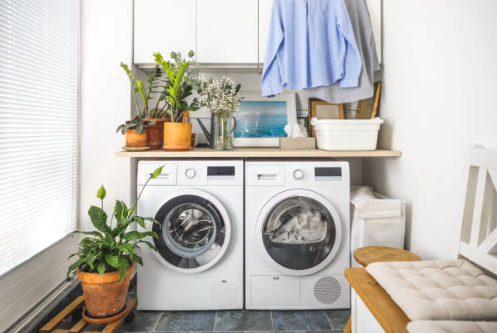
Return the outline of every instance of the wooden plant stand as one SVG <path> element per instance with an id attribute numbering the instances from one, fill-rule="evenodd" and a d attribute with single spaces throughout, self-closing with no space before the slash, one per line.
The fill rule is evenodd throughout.
<path id="1" fill-rule="evenodd" d="M 122 317 L 115 321 L 107 324 L 105 326 L 101 331 L 89 331 L 84 329 L 89 324 L 81 318 L 82 311 L 84 307 L 84 296 L 80 296 L 76 299 L 39 330 L 39 333 L 114 333 L 124 321 L 131 322 L 134 318 L 134 311 L 137 306 L 137 299 L 129 299 L 126 303 L 125 313 Z M 56 329 L 57 326 L 64 321 L 71 320 L 70 316 L 71 314 L 75 320 L 77 317 L 78 321 L 69 329 Z"/>

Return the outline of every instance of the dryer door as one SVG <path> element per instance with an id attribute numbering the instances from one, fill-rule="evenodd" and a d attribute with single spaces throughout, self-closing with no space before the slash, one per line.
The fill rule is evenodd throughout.
<path id="1" fill-rule="evenodd" d="M 159 236 L 154 241 L 158 251 L 156 254 L 165 265 L 176 271 L 184 273 L 197 273 L 208 269 L 216 264 L 223 256 L 229 244 L 231 233 L 230 221 L 226 210 L 216 198 L 205 192 L 191 189 L 175 192 L 165 200 L 157 211 L 155 218 L 161 225 L 154 224 L 152 228 Z"/>
<path id="2" fill-rule="evenodd" d="M 272 198 L 264 207 L 259 216 L 256 229 L 259 248 L 275 269 L 287 274 L 300 276 L 316 273 L 328 265 L 333 259 L 340 246 L 341 236 L 341 222 L 335 209 L 331 203 L 322 196 L 312 191 L 301 189 L 296 189 L 283 192 Z"/>

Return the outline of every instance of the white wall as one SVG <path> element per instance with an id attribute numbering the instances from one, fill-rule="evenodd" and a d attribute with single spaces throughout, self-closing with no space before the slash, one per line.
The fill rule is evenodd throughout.
<path id="1" fill-rule="evenodd" d="M 89 229 L 91 224 L 87 215 L 88 208 L 93 204 L 98 204 L 95 194 L 102 182 L 107 190 L 107 197 L 105 201 L 105 208 L 109 216 L 113 209 L 115 199 L 122 199 L 129 203 L 130 195 L 130 163 L 128 159 L 114 157 L 114 152 L 124 145 L 124 137 L 120 134 L 115 134 L 116 127 L 130 117 L 130 86 L 126 76 L 120 65 L 121 60 L 131 65 L 132 59 L 132 0 L 83 0 L 81 4 L 81 120 L 82 124 L 81 143 L 80 216 L 80 229 Z"/>
<path id="2" fill-rule="evenodd" d="M 409 206 L 409 223 L 407 233 L 407 247 L 425 258 L 452 258 L 456 256 L 462 216 L 462 202 L 467 176 L 467 163 L 470 149 L 475 143 L 497 148 L 497 118 L 493 100 L 496 93 L 497 61 L 497 19 L 497 2 L 493 0 L 468 1 L 464 0 L 383 0 L 384 70 L 383 76 L 384 88 L 380 108 L 381 115 L 386 121 L 380 133 L 380 147 L 403 150 L 402 158 L 364 160 L 364 180 L 381 192 L 405 200 Z"/>

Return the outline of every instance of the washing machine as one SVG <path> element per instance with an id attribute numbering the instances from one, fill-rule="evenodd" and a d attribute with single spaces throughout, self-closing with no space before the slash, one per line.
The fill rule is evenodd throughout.
<path id="1" fill-rule="evenodd" d="M 243 309 L 243 160 L 185 160 L 167 161 L 142 161 L 138 162 L 137 189 L 139 194 L 152 173 L 158 167 L 164 165 L 162 172 L 156 179 L 150 180 L 143 192 L 137 206 L 138 216 L 155 218 L 159 224 L 147 221 L 146 230 L 156 231 L 158 239 L 147 238 L 157 247 L 157 253 L 143 246 L 139 252 L 143 260 L 143 266 L 138 265 L 137 286 L 138 310 L 192 310 Z"/>
<path id="2" fill-rule="evenodd" d="M 245 165 L 246 180 L 245 247 L 246 264 L 245 271 L 245 305 L 247 309 L 338 309 L 350 307 L 350 287 L 344 276 L 344 270 L 350 266 L 350 244 L 349 240 L 350 218 L 350 180 L 348 163 L 340 161 L 284 161 L 278 162 L 248 161 Z"/>

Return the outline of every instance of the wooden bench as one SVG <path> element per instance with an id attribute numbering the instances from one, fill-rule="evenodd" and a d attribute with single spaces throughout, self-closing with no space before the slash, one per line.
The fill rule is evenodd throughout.
<path id="1" fill-rule="evenodd" d="M 398 318 L 407 319 L 407 317 L 397 305 L 393 301 L 385 291 L 364 268 L 350 268 L 345 271 L 345 276 L 351 285 L 356 294 L 361 298 L 364 303 L 370 305 L 369 309 L 376 317 L 375 313 L 386 313 L 386 317 L 382 317 L 382 321 L 386 323 L 386 319 L 393 314 L 403 314 Z M 406 250 L 391 247 L 379 246 L 368 246 L 357 249 L 354 253 L 354 259 L 361 265 L 366 266 L 375 262 L 415 261 L 420 261 L 423 259 L 416 254 Z M 352 324 L 351 317 L 343 333 L 350 333 Z M 387 332 L 397 332 L 400 326 L 394 323 L 392 330 L 384 330 Z M 400 325 L 407 324 L 401 321 Z M 388 308 L 384 306 L 388 304 Z"/>
<path id="2" fill-rule="evenodd" d="M 463 215 L 463 220 L 459 248 L 459 257 L 464 258 L 485 269 L 491 274 L 497 274 L 497 256 L 494 251 L 497 247 L 497 224 L 489 219 L 492 202 L 492 185 L 497 191 L 497 149 L 485 149 L 481 147 L 475 147 L 472 151 L 469 166 L 469 173 Z M 410 321 L 405 314 L 370 274 L 363 268 L 350 268 L 345 271 L 345 276 L 352 286 L 352 328 L 355 333 L 403 333 L 407 332 L 407 326 Z M 391 255 L 378 255 L 379 261 L 394 261 L 388 260 Z"/>

